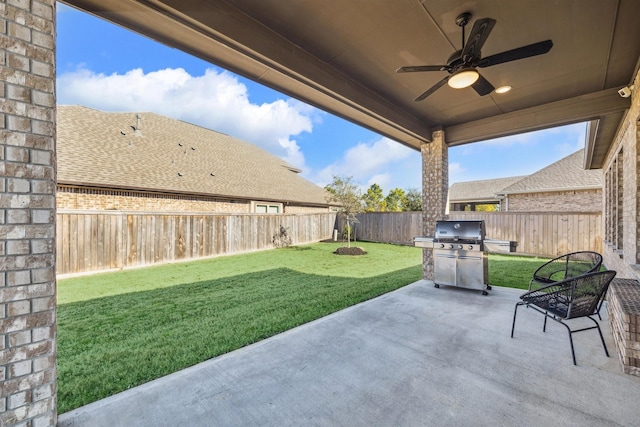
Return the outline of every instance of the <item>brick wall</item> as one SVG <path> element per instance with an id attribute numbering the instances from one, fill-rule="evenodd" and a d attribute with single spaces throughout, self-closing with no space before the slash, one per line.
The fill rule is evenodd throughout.
<path id="1" fill-rule="evenodd" d="M 112 189 L 82 188 L 75 186 L 57 185 L 56 201 L 57 209 L 80 210 L 106 210 L 156 212 L 172 212 L 235 213 L 254 213 L 251 201 L 231 200 L 211 197 L 156 193 L 137 191 L 129 191 Z M 303 214 L 329 212 L 327 207 L 314 207 L 294 205 L 286 205 L 281 213 L 296 213 Z"/>
<path id="2" fill-rule="evenodd" d="M 602 189 L 596 189 L 594 190 L 582 190 L 555 192 L 527 193 L 528 194 L 512 194 L 508 195 L 508 211 L 549 212 L 602 212 Z"/>
<path id="3" fill-rule="evenodd" d="M 132 191 L 100 189 L 86 189 L 59 185 L 57 193 L 57 209 L 89 210 L 111 210 L 157 212 L 202 212 L 225 213 L 251 213 L 250 201 L 232 201 L 206 197 L 179 195 L 173 195 Z"/>
<path id="4" fill-rule="evenodd" d="M 423 210 L 422 216 L 423 232 L 423 236 L 433 236 L 435 233 L 435 222 L 445 218 L 448 190 L 448 148 L 445 142 L 445 136 L 443 131 L 437 131 L 433 133 L 432 142 L 421 146 L 422 162 Z M 423 250 L 423 278 L 427 280 L 433 280 L 433 250 L 425 248 Z"/>
<path id="5" fill-rule="evenodd" d="M 56 425 L 56 341 L 55 310 L 56 288 L 54 267 L 55 249 L 55 0 L 8 0 L 0 2 L 0 198 L 0 328 L 0 425 L 41 426 Z"/>
<path id="6" fill-rule="evenodd" d="M 610 285 L 607 298 L 608 302 L 607 307 L 610 326 L 613 334 L 617 352 L 621 363 L 623 372 L 634 375 L 640 376 L 640 285 L 637 280 L 615 278 Z"/>
<path id="7" fill-rule="evenodd" d="M 284 213 L 289 214 L 298 214 L 321 213 L 326 213 L 332 211 L 328 208 L 324 207 L 310 207 L 304 206 L 284 205 Z"/>
<path id="8" fill-rule="evenodd" d="M 603 169 L 605 186 L 605 190 L 603 194 L 604 214 L 603 226 L 605 239 L 603 247 L 604 262 L 607 267 L 617 271 L 619 278 L 627 278 L 640 279 L 640 270 L 638 266 L 640 262 L 640 231 L 638 225 L 640 218 L 640 199 L 638 191 L 640 187 L 640 122 L 640 71 L 636 76 L 634 84 L 636 88 L 632 93 L 632 101 L 631 106 L 621 126 L 604 163 Z"/>

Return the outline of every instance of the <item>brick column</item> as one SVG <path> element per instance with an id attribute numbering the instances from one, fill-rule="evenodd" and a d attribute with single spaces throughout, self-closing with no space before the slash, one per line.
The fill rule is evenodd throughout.
<path id="1" fill-rule="evenodd" d="M 423 236 L 434 236 L 436 220 L 446 219 L 445 216 L 448 191 L 448 148 L 445 142 L 444 132 L 440 130 L 433 133 L 432 138 L 432 142 L 421 146 L 422 164 L 423 206 L 422 221 L 423 219 Z M 433 250 L 424 248 L 423 251 L 423 278 L 427 280 L 433 280 Z"/>
<path id="2" fill-rule="evenodd" d="M 56 424 L 56 323 L 55 230 L 55 0 L 0 0 L 0 334 L 0 426 L 50 426 Z"/>

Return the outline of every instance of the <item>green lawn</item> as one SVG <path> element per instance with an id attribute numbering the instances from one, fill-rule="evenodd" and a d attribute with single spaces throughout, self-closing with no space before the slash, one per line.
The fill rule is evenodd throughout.
<path id="1" fill-rule="evenodd" d="M 500 286 L 524 289 L 528 289 L 529 281 L 536 269 L 549 260 L 549 258 L 532 257 L 511 255 L 493 254 L 489 254 L 489 284 L 493 286 Z"/>
<path id="2" fill-rule="evenodd" d="M 422 253 L 421 248 L 358 242 L 368 253 L 362 257 L 337 256 L 332 253 L 342 243 L 323 243 L 175 264 L 58 280 L 58 411 L 62 413 L 241 347 L 422 279 Z M 491 255 L 489 259 L 491 285 L 526 287 L 533 270 L 545 260 L 533 258 Z"/>
<path id="3" fill-rule="evenodd" d="M 58 285 L 58 409 L 61 413 L 249 344 L 416 281 L 422 277 L 420 248 L 358 242 L 369 254 L 359 257 L 333 255 L 340 243 L 324 243 L 162 266 L 59 280 Z"/>

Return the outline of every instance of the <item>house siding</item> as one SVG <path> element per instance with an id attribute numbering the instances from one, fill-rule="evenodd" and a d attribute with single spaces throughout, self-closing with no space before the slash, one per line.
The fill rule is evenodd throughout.
<path id="1" fill-rule="evenodd" d="M 555 192 L 548 192 L 517 194 L 508 194 L 508 202 L 503 199 L 501 209 L 505 211 L 551 212 L 602 212 L 602 189 L 593 189 L 591 190 L 578 190 Z"/>
<path id="2" fill-rule="evenodd" d="M 640 235 L 638 227 L 640 208 L 640 198 L 637 191 L 640 186 L 639 166 L 640 160 L 638 146 L 640 142 L 640 91 L 636 89 L 632 94 L 632 104 L 607 155 L 603 168 L 605 187 L 603 195 L 604 208 L 603 213 L 604 244 L 603 253 L 605 265 L 610 269 L 616 270 L 619 278 L 627 278 L 640 279 Z M 640 71 L 635 77 L 635 88 L 640 87 Z"/>

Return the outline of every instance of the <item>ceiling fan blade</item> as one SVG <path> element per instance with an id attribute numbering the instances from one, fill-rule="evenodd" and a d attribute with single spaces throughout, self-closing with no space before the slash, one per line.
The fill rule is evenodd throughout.
<path id="1" fill-rule="evenodd" d="M 445 85 L 449 79 L 450 76 L 446 76 L 446 77 L 421 94 L 417 97 L 416 97 L 414 101 L 421 101 L 423 100 L 432 94 L 441 87 Z"/>
<path id="2" fill-rule="evenodd" d="M 472 87 L 480 96 L 484 96 L 487 95 L 495 90 L 495 87 L 481 75 L 479 75 L 479 77 L 477 81 L 472 85 Z"/>
<path id="3" fill-rule="evenodd" d="M 496 22 L 494 19 L 488 18 L 483 18 L 475 21 L 473 28 L 461 53 L 461 56 L 465 62 L 470 59 L 479 58 L 481 50 Z"/>
<path id="4" fill-rule="evenodd" d="M 539 42 L 500 53 L 486 57 L 474 64 L 476 67 L 487 67 L 499 64 L 522 59 L 548 53 L 554 44 L 551 40 L 544 40 L 546 41 Z"/>
<path id="5" fill-rule="evenodd" d="M 446 71 L 449 67 L 446 65 L 425 65 L 421 66 L 407 66 L 401 67 L 396 70 L 397 73 L 418 72 L 431 71 Z"/>

